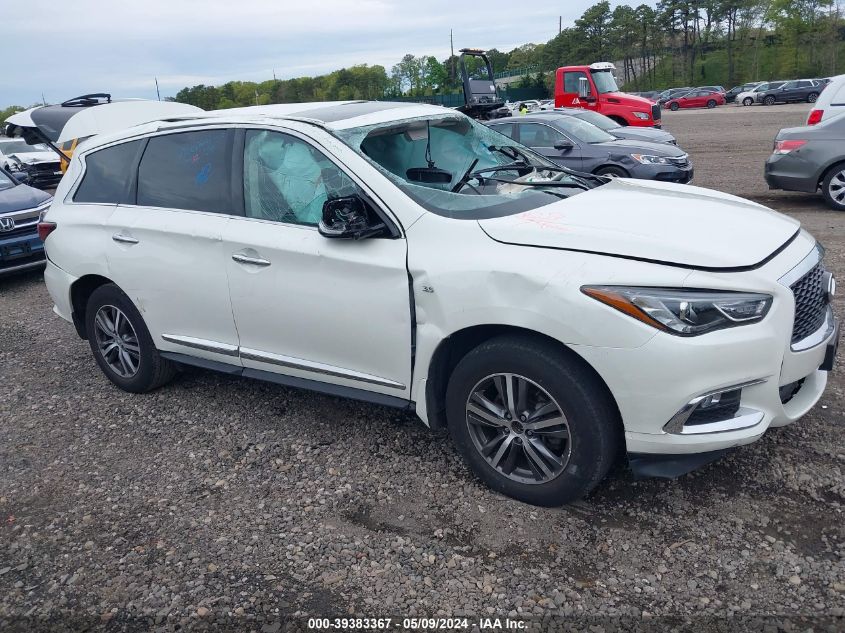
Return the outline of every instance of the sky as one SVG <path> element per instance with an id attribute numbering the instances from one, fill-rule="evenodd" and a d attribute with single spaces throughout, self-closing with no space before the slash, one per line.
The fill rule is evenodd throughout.
<path id="1" fill-rule="evenodd" d="M 85 93 L 108 92 L 117 97 L 156 98 L 154 77 L 158 78 L 162 98 L 174 95 L 183 87 L 201 84 L 218 85 L 230 80 L 262 80 L 316 75 L 356 64 L 382 64 L 388 71 L 405 53 L 435 55 L 439 60 L 449 56 L 449 30 L 453 30 L 455 47 L 495 48 L 506 51 L 528 42 L 542 43 L 557 34 L 559 15 L 565 27 L 570 25 L 596 0 L 560 0 L 553 2 L 417 0 L 145 0 L 138 3 L 121 0 L 30 0 L 3 11 L 2 46 L 6 59 L 0 89 L 0 108 L 10 105 L 30 106 L 43 100 L 53 104 Z"/>

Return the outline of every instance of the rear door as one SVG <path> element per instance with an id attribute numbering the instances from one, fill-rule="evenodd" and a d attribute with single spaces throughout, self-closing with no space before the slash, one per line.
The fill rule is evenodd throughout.
<path id="1" fill-rule="evenodd" d="M 230 214 L 240 214 L 239 198 L 232 195 L 232 129 L 207 129 L 153 136 L 147 141 L 137 167 L 137 181 L 127 203 L 119 204 L 107 222 L 107 256 L 112 278 L 131 298 L 141 313 L 159 349 L 236 364 L 238 339 L 232 312 L 225 266 L 226 258 L 223 241 Z"/>

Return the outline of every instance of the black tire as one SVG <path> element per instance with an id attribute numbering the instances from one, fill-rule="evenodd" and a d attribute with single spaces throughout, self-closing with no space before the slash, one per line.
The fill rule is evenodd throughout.
<path id="1" fill-rule="evenodd" d="M 96 362 L 109 380 L 124 391 L 135 393 L 143 393 L 154 389 L 170 381 L 176 373 L 176 364 L 161 357 L 139 312 L 130 299 L 115 284 L 106 284 L 97 288 L 88 299 L 85 315 L 85 323 L 87 338 Z M 131 339 L 137 342 L 131 345 L 138 350 L 131 352 L 135 367 L 135 372 L 128 375 L 120 375 L 101 350 L 105 329 L 95 323 L 102 308 L 106 314 L 116 308 L 128 322 L 131 330 L 124 325 L 122 338 L 127 347 Z M 124 350 L 122 346 L 117 352 L 118 357 Z M 114 353 L 110 353 L 111 358 L 115 358 Z M 126 332 L 132 332 L 133 338 Z"/>
<path id="2" fill-rule="evenodd" d="M 670 110 L 675 111 L 679 110 L 680 107 L 678 103 L 676 102 L 674 102 L 670 104 Z"/>
<path id="3" fill-rule="evenodd" d="M 742 102 L 742 105 L 747 107 L 748 106 L 752 106 L 754 103 L 754 99 L 750 97 L 745 97 Z"/>
<path id="4" fill-rule="evenodd" d="M 839 211 L 845 211 L 845 163 L 839 163 L 828 170 L 822 182 L 821 188 L 823 197 L 830 208 Z"/>
<path id="5" fill-rule="evenodd" d="M 629 177 L 628 172 L 624 169 L 620 167 L 614 166 L 604 166 L 596 169 L 594 173 L 598 175 L 608 176 L 614 178 L 625 178 Z"/>
<path id="6" fill-rule="evenodd" d="M 808 103 L 814 103 L 816 102 L 818 97 L 818 93 L 813 92 L 808 95 L 807 100 Z"/>
<path id="7" fill-rule="evenodd" d="M 446 397 L 446 407 L 449 430 L 457 448 L 475 474 L 491 488 L 526 503 L 541 506 L 559 506 L 582 498 L 595 488 L 612 466 L 620 448 L 621 428 L 615 403 L 600 379 L 579 359 L 531 336 L 499 336 L 482 344 L 467 354 L 459 363 L 450 377 Z M 570 451 L 558 474 L 545 482 L 525 483 L 505 474 L 489 463 L 474 441 L 468 420 L 467 407 L 470 397 L 485 378 L 498 373 L 512 374 L 526 379 L 543 390 L 555 400 L 568 425 L 569 436 L 570 446 Z M 526 429 L 521 440 L 514 438 L 510 446 L 524 456 L 526 452 L 521 443 L 536 442 Z M 499 429 L 505 436 L 515 430 Z"/>
<path id="8" fill-rule="evenodd" d="M 715 108 L 717 104 L 716 101 L 711 99 L 707 101 L 706 106 L 709 109 Z"/>
<path id="9" fill-rule="evenodd" d="M 776 102 L 776 100 L 774 96 L 766 96 L 763 101 L 764 105 L 769 106 L 773 106 Z"/>

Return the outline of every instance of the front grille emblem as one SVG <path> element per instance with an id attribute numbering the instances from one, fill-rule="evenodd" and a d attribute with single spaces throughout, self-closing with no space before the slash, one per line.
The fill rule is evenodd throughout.
<path id="1" fill-rule="evenodd" d="M 10 217 L 0 217 L 0 232 L 5 232 L 12 231 L 15 227 L 15 220 Z"/>

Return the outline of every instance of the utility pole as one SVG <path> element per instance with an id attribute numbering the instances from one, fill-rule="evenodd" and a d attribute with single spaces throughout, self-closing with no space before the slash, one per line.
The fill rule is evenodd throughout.
<path id="1" fill-rule="evenodd" d="M 157 77 L 155 77 L 155 82 L 157 95 L 158 101 L 161 101 L 159 86 L 157 79 Z"/>
<path id="2" fill-rule="evenodd" d="M 559 16 L 559 31 L 558 35 L 560 35 L 562 32 L 562 16 Z"/>
<path id="3" fill-rule="evenodd" d="M 46 101 L 43 91 L 42 94 L 42 102 L 46 107 Z"/>
<path id="4" fill-rule="evenodd" d="M 452 82 L 455 83 L 456 81 L 456 74 L 455 61 L 453 41 L 453 32 L 450 28 L 450 52 L 451 74 Z"/>

